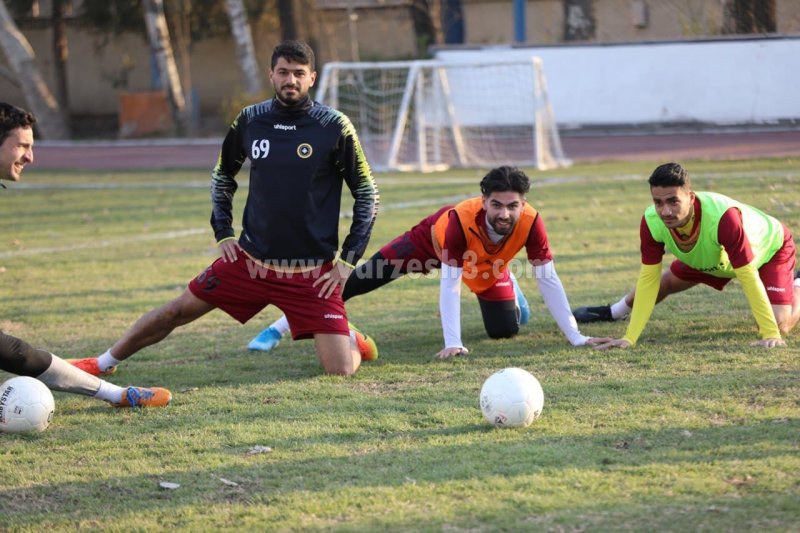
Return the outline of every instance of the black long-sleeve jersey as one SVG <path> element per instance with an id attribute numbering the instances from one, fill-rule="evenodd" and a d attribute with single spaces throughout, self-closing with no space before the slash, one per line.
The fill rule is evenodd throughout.
<path id="1" fill-rule="evenodd" d="M 331 261 L 338 250 L 338 230 L 343 182 L 347 184 L 355 201 L 350 230 L 342 245 L 341 259 L 354 265 L 365 251 L 377 213 L 379 201 L 378 190 L 354 127 L 345 114 L 307 98 L 294 106 L 285 106 L 273 99 L 244 108 L 234 122 L 224 140 L 217 164 L 212 172 L 212 208 L 211 223 L 217 241 L 234 236 L 232 221 L 232 200 L 237 187 L 235 177 L 248 156 L 251 162 L 249 191 L 244 212 L 239 245 L 253 257 L 264 262 L 302 266 L 304 262 Z"/>

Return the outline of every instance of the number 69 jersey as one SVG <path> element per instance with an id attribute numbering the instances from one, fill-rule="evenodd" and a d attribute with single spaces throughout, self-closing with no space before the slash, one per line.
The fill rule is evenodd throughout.
<path id="1" fill-rule="evenodd" d="M 352 223 L 342 246 L 341 259 L 354 265 L 364 253 L 376 218 L 379 201 L 378 190 L 354 127 L 345 114 L 307 98 L 290 107 L 273 99 L 244 108 L 234 121 L 223 143 L 217 163 L 212 172 L 212 207 L 211 224 L 218 242 L 235 235 L 232 214 L 233 197 L 238 185 L 235 178 L 246 159 L 250 160 L 249 192 L 244 210 L 239 244 L 251 256 L 261 261 L 298 265 L 331 261 L 338 250 L 338 232 L 342 187 L 346 183 L 354 199 Z"/>

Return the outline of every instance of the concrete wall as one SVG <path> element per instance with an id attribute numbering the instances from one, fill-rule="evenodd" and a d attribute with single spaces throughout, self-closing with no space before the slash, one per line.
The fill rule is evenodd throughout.
<path id="1" fill-rule="evenodd" d="M 467 51 L 440 51 L 436 57 L 448 62 L 491 61 L 526 58 L 535 55 L 542 58 L 551 102 L 559 125 L 620 125 L 660 123 L 758 124 L 800 120 L 800 38 L 781 38 L 726 41 L 661 43 L 657 44 L 561 46 L 521 48 L 495 48 Z"/>
<path id="2" fill-rule="evenodd" d="M 596 29 L 594 41 L 606 43 L 709 37 L 722 35 L 724 22 L 724 8 L 722 0 L 593 0 L 593 11 Z M 513 2 L 509 0 L 462 0 L 465 26 L 466 44 L 505 44 L 513 41 Z M 564 41 L 564 13 L 563 0 L 526 0 L 526 42 L 532 44 L 556 44 Z M 785 34 L 800 34 L 800 0 L 776 0 L 777 32 Z M 642 4 L 647 14 L 647 25 L 638 26 L 634 16 L 637 8 Z"/>

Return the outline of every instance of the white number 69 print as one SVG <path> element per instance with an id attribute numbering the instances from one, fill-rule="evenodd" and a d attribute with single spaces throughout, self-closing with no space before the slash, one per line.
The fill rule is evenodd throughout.
<path id="1" fill-rule="evenodd" d="M 257 139 L 253 141 L 251 148 L 251 159 L 267 158 L 266 157 L 269 151 L 270 144 L 268 139 Z"/>

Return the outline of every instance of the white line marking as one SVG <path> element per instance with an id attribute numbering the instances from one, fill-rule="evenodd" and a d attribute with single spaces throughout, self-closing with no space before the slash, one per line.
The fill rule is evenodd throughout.
<path id="1" fill-rule="evenodd" d="M 157 182 L 103 183 L 91 182 L 65 183 L 34 182 L 16 183 L 9 186 L 9 190 L 89 190 L 164 189 L 203 189 L 210 190 L 210 180 L 191 180 L 175 182 Z M 458 184 L 475 185 L 477 190 L 478 178 L 424 177 L 383 177 L 377 176 L 378 185 L 403 185 Z M 596 176 L 582 175 L 546 177 L 534 175 L 531 179 L 532 188 L 600 179 L 623 180 L 641 179 L 645 183 L 647 176 L 635 174 L 620 174 L 611 176 Z M 800 177 L 796 172 L 776 170 L 778 171 L 764 171 L 728 172 L 722 173 L 710 172 L 695 176 L 693 180 L 716 179 L 746 179 L 775 177 L 792 179 Z M 238 181 L 239 188 L 249 188 L 248 180 Z M 445 197 L 445 204 L 448 199 L 457 197 Z"/>
<path id="2" fill-rule="evenodd" d="M 183 181 L 181 182 L 142 182 L 120 183 L 67 183 L 63 184 L 47 183 L 21 183 L 13 185 L 10 189 L 31 190 L 108 190 L 151 189 L 203 189 L 210 190 L 210 181 Z M 246 182 L 239 186 L 247 187 Z"/>
<path id="3" fill-rule="evenodd" d="M 382 205 L 381 206 L 381 210 L 405 209 L 410 208 L 432 205 L 445 206 L 445 205 L 454 204 L 474 196 L 476 195 L 459 194 L 445 197 L 421 199 Z"/>
<path id="4" fill-rule="evenodd" d="M 128 243 L 179 238 L 212 232 L 210 228 L 194 228 L 190 229 L 126 237 L 114 240 L 95 241 L 63 246 L 26 249 L 6 252 L 0 252 L 0 259 L 24 257 L 114 246 Z M 34 189 L 38 190 L 59 189 L 121 189 L 176 188 L 191 189 L 210 188 L 210 183 L 206 181 L 189 181 L 185 182 L 159 183 L 155 182 L 119 184 L 111 183 L 40 184 L 25 183 L 15 184 L 13 189 Z M 412 208 L 433 205 L 442 206 L 459 202 L 475 195 L 460 194 L 450 196 L 407 201 L 381 205 L 381 211 Z M 784 171 L 753 171 L 732 174 L 726 173 L 706 173 L 698 179 L 778 177 L 794 178 L 800 175 Z M 563 177 L 542 177 L 531 182 L 533 188 L 561 185 L 578 182 L 595 180 L 599 178 L 588 176 L 565 176 Z M 402 178 L 386 178 L 386 182 L 394 184 L 430 183 L 430 179 Z M 644 180 L 643 176 L 631 174 L 612 176 L 604 176 L 599 179 L 625 180 Z M 443 178 L 435 181 L 456 184 L 470 184 L 476 181 L 472 178 Z M 348 218 L 352 216 L 349 212 L 342 212 L 340 218 Z M 247 182 L 242 182 L 239 187 L 247 187 Z"/>
<path id="5" fill-rule="evenodd" d="M 49 254 L 107 247 L 138 242 L 142 242 L 178 238 L 196 235 L 204 233 L 211 233 L 210 228 L 196 228 L 192 229 L 182 230 L 125 237 L 114 240 L 105 240 L 54 247 L 34 248 L 0 253 L 0 259 L 32 256 L 44 254 Z"/>

